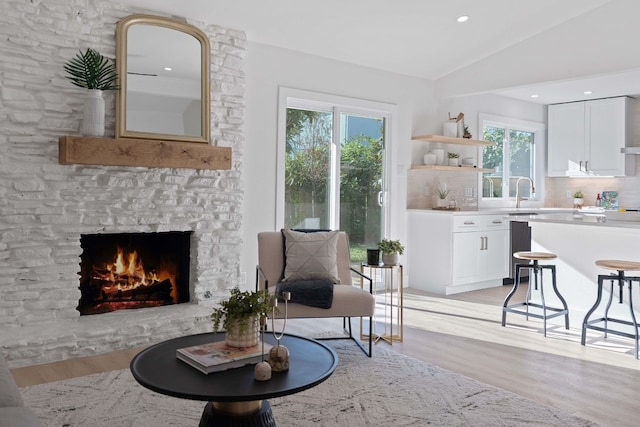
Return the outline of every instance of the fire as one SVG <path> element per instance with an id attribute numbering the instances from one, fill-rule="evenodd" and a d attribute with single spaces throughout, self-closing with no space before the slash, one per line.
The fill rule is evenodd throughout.
<path id="1" fill-rule="evenodd" d="M 122 296 L 125 291 L 133 298 L 138 289 L 140 294 L 147 292 L 154 286 L 160 283 L 168 280 L 171 285 L 171 297 L 177 302 L 177 291 L 175 285 L 175 272 L 170 268 L 166 268 L 157 270 L 153 269 L 146 270 L 143 263 L 136 250 L 131 251 L 126 253 L 118 246 L 113 262 L 107 263 L 102 267 L 93 266 L 93 272 L 92 279 L 98 280 L 103 283 L 102 288 L 104 298 L 112 299 L 114 295 Z"/>

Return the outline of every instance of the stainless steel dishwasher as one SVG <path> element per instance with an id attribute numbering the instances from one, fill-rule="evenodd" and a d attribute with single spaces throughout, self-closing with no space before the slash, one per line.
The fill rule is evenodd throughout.
<path id="1" fill-rule="evenodd" d="M 503 280 L 503 285 L 513 285 L 515 278 L 515 268 L 514 266 L 516 262 L 522 262 L 522 260 L 517 260 L 513 257 L 513 253 L 520 251 L 531 251 L 531 229 L 527 221 L 510 221 L 510 254 L 509 256 L 510 260 L 509 277 Z M 521 282 L 528 282 L 528 270 L 521 270 Z"/>

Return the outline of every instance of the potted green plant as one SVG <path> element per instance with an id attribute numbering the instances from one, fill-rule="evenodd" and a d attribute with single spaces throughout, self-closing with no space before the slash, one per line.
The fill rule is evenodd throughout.
<path id="1" fill-rule="evenodd" d="M 439 188 L 436 190 L 437 198 L 437 207 L 441 208 L 446 207 L 448 206 L 447 197 L 450 191 L 449 189 L 445 188 Z"/>
<path id="2" fill-rule="evenodd" d="M 383 264 L 388 265 L 396 265 L 398 262 L 398 255 L 402 255 L 404 252 L 404 247 L 399 240 L 383 239 L 377 243 L 379 250 L 383 252 L 382 259 Z"/>
<path id="3" fill-rule="evenodd" d="M 211 315 L 214 331 L 218 332 L 221 324 L 226 333 L 225 340 L 229 346 L 238 347 L 249 347 L 258 344 L 258 328 L 260 316 L 270 314 L 272 310 L 272 304 L 270 294 L 266 291 L 242 291 L 237 287 L 232 289 L 230 298 L 221 302 L 219 307 L 215 308 Z"/>
<path id="4" fill-rule="evenodd" d="M 573 202 L 574 208 L 582 208 L 582 207 L 584 203 L 584 195 L 582 191 L 578 190 L 573 194 Z"/>
<path id="5" fill-rule="evenodd" d="M 88 136 L 104 136 L 104 106 L 103 91 L 108 90 L 116 90 L 119 88 L 117 83 L 118 76 L 114 63 L 92 48 L 88 48 L 84 53 L 82 51 L 73 58 L 64 64 L 64 69 L 67 73 L 67 77 L 73 85 L 89 90 L 84 105 L 82 131 L 83 135 Z"/>
<path id="6" fill-rule="evenodd" d="M 449 166 L 458 166 L 459 164 L 459 154 L 457 153 L 452 152 L 448 152 L 448 160 Z"/>

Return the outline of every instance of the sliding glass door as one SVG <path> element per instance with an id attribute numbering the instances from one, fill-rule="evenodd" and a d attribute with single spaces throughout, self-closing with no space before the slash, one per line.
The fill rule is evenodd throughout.
<path id="1" fill-rule="evenodd" d="M 286 125 L 284 173 L 284 226 L 288 228 L 305 229 L 340 229 L 349 233 L 353 261 L 365 260 L 365 247 L 372 247 L 384 236 L 385 152 L 386 116 L 359 111 L 350 111 L 346 108 L 334 105 L 289 101 L 286 110 Z"/>

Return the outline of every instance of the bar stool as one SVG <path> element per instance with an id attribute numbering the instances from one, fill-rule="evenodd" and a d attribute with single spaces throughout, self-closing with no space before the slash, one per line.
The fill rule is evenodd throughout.
<path id="1" fill-rule="evenodd" d="M 502 316 L 502 326 L 506 326 L 506 316 L 507 312 L 525 315 L 528 321 L 529 316 L 536 318 L 543 319 L 544 329 L 544 335 L 546 338 L 547 326 L 547 319 L 565 315 L 565 328 L 569 330 L 569 319 L 568 308 L 565 300 L 557 289 L 555 264 L 549 264 L 543 265 L 538 262 L 557 258 L 556 254 L 545 252 L 528 252 L 522 251 L 514 253 L 515 258 L 528 261 L 529 263 L 515 264 L 515 279 L 513 288 L 504 300 Z M 517 303 L 509 305 L 509 302 L 517 291 L 520 283 L 522 269 L 527 269 L 534 272 L 534 289 L 538 290 L 538 273 L 540 273 L 540 288 L 541 304 L 530 302 L 532 289 L 531 284 L 531 273 L 529 276 L 529 284 L 524 302 Z M 546 304 L 545 299 L 543 281 L 543 275 L 544 269 L 550 270 L 552 278 L 552 287 L 555 294 L 558 298 L 563 306 L 563 308 L 551 307 Z M 529 312 L 529 307 L 534 307 L 542 310 L 542 314 Z M 520 308 L 525 306 L 525 310 Z"/>
<path id="2" fill-rule="evenodd" d="M 587 313 L 583 322 L 581 343 L 584 347 L 586 340 L 586 330 L 590 329 L 604 332 L 604 338 L 609 333 L 634 339 L 635 343 L 635 358 L 638 359 L 639 343 L 639 338 L 638 325 L 633 307 L 633 298 L 632 294 L 633 282 L 640 282 L 640 277 L 631 277 L 625 275 L 625 271 L 640 271 L 640 262 L 627 261 L 621 260 L 597 260 L 594 264 L 605 269 L 616 271 L 617 273 L 604 274 L 598 275 L 598 282 L 597 297 L 593 306 Z M 613 298 L 615 281 L 619 288 L 619 303 L 623 304 L 623 293 L 624 283 L 628 281 L 629 297 L 629 308 L 631 321 L 627 320 L 609 317 L 609 310 L 611 306 Z M 590 320 L 590 318 L 601 302 L 604 284 L 605 280 L 610 280 L 611 285 L 610 289 L 610 293 L 603 317 Z M 625 325 L 633 327 L 634 334 L 610 328 L 609 322 Z M 598 326 L 598 324 L 603 324 L 603 326 Z"/>

